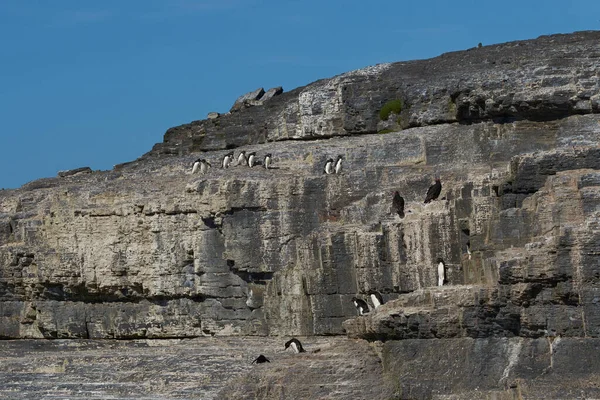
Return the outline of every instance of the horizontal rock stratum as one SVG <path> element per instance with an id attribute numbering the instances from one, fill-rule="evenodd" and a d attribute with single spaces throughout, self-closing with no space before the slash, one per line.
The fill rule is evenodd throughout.
<path id="1" fill-rule="evenodd" d="M 137 160 L 111 170 L 41 179 L 14 190 L 0 191 L 0 338 L 63 338 L 110 339 L 264 335 L 348 335 L 352 338 L 386 342 L 377 350 L 397 398 L 477 398 L 476 393 L 505 398 L 568 398 L 572 396 L 600 396 L 597 357 L 588 357 L 585 371 L 577 364 L 583 353 L 599 355 L 600 321 L 600 32 L 578 32 L 449 53 L 432 59 L 379 65 L 325 79 L 275 96 L 255 106 L 169 129 L 163 141 Z M 274 168 L 236 166 L 218 168 L 225 153 L 256 152 L 258 159 L 271 152 Z M 369 290 L 379 290 L 388 303 L 359 318 L 351 300 L 355 296 L 367 300 Z M 443 188 L 439 199 L 423 205 L 426 191 L 439 174 Z M 344 156 L 340 174 L 323 174 L 326 159 Z M 191 174 L 191 165 L 198 157 L 211 161 L 208 174 Z M 404 219 L 391 210 L 395 190 L 406 200 Z M 438 287 L 438 262 L 446 267 L 446 285 Z M 460 371 L 462 377 L 447 381 L 440 377 L 450 370 Z M 241 380 L 237 392 L 243 392 L 254 383 Z M 415 370 L 441 374 L 423 379 Z M 486 379 L 465 379 L 469 373 Z M 456 354 L 469 358 L 463 364 Z"/>

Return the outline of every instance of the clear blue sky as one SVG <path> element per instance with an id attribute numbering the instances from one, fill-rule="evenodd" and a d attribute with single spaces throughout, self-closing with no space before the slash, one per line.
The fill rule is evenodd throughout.
<path id="1" fill-rule="evenodd" d="M 600 0 L 492 1 L 459 1 L 437 0 L 424 1 L 306 0 L 95 0 L 0 0 L 0 188 L 14 188 L 34 179 L 53 176 L 60 170 L 89 166 L 93 169 L 110 169 L 114 164 L 136 159 L 161 140 L 167 128 L 207 117 L 209 111 L 226 112 L 238 96 L 259 87 L 283 86 L 287 90 L 347 71 L 379 63 L 433 57 L 442 53 L 476 46 L 537 37 L 546 34 L 600 29 Z"/>

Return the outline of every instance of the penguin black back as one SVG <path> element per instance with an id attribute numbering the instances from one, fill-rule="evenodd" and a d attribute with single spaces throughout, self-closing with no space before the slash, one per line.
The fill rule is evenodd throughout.
<path id="1" fill-rule="evenodd" d="M 404 211 L 404 207 L 405 203 L 404 198 L 400 195 L 398 191 L 397 190 L 394 194 L 393 201 L 393 210 L 401 217 L 399 218 L 404 218 L 405 214 Z"/>
<path id="2" fill-rule="evenodd" d="M 256 363 L 256 364 L 268 362 L 270 363 L 270 360 L 266 357 L 264 355 L 260 354 L 252 363 L 252 364 Z"/>
<path id="3" fill-rule="evenodd" d="M 367 303 L 363 300 L 353 296 L 352 300 L 359 314 L 359 315 L 363 315 L 369 312 L 369 309 Z"/>
<path id="4" fill-rule="evenodd" d="M 424 203 L 428 203 L 438 198 L 441 192 L 442 187 L 441 182 L 439 177 L 436 177 L 435 182 L 432 186 L 429 187 Z"/>
<path id="5" fill-rule="evenodd" d="M 325 166 L 324 167 L 324 173 L 327 174 L 333 174 L 334 172 L 334 160 L 331 158 L 329 158 L 326 162 Z"/>
<path id="6" fill-rule="evenodd" d="M 285 343 L 285 347 L 286 351 L 290 346 L 297 353 L 301 353 L 305 352 L 301 343 L 298 339 L 294 338 L 291 339 Z"/>
<path id="7" fill-rule="evenodd" d="M 202 158 L 201 160 L 200 158 L 193 162 L 192 167 L 192 174 L 194 174 L 200 167 L 202 162 Z"/>

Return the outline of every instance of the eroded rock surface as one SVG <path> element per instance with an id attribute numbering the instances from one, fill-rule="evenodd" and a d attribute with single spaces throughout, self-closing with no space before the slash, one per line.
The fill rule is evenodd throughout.
<path id="1" fill-rule="evenodd" d="M 355 378 L 354 388 L 360 383 L 367 385 L 369 378 L 376 383 L 380 378 L 374 374 L 359 376 L 351 371 L 331 367 L 335 359 L 339 363 L 368 365 L 373 358 L 376 371 L 380 372 L 382 367 L 379 359 L 366 343 L 342 338 L 315 338 L 301 338 L 309 351 L 319 350 L 318 354 L 312 354 L 308 357 L 284 351 L 284 338 L 213 338 L 115 341 L 65 340 L 48 341 L 34 340 L 0 342 L 0 398 L 16 400 L 23 399 L 179 399 L 218 400 L 248 398 L 244 397 L 233 397 L 228 394 L 238 387 L 235 382 L 244 380 L 244 376 L 267 371 L 285 369 L 301 369 L 303 365 L 311 365 L 313 370 L 328 369 L 331 377 L 336 377 L 344 388 L 343 382 Z M 364 361 L 352 357 L 342 350 L 355 347 L 364 352 Z M 272 360 L 269 364 L 251 364 L 260 353 Z M 375 399 L 383 399 L 384 386 L 374 390 Z M 333 393 L 329 384 L 323 393 Z"/>
<path id="2" fill-rule="evenodd" d="M 354 338 L 387 341 L 382 351 L 384 373 L 392 379 L 412 373 L 389 357 L 414 341 L 416 348 L 455 349 L 415 359 L 435 371 L 450 371 L 457 353 L 485 359 L 485 354 L 497 354 L 504 369 L 484 363 L 463 366 L 466 372 L 479 368 L 491 379 L 478 386 L 460 385 L 461 394 L 452 393 L 452 386 L 432 379 L 431 384 L 402 383 L 393 391 L 398 398 L 466 398 L 480 388 L 492 396 L 535 396 L 543 387 L 549 399 L 569 394 L 547 379 L 545 365 L 534 375 L 503 375 L 508 365 L 521 365 L 528 354 L 556 341 L 594 353 L 600 332 L 598 239 L 600 203 L 600 32 L 579 32 L 444 54 L 436 59 L 380 65 L 344 74 L 272 97 L 259 105 L 167 130 L 164 141 L 137 161 L 118 165 L 112 170 L 41 179 L 14 190 L 0 191 L 0 337 L 119 339 L 246 335 L 349 335 Z M 233 166 L 219 169 L 223 156 L 231 150 L 273 155 L 273 168 Z M 355 296 L 365 299 L 372 288 L 381 292 L 388 303 L 360 318 L 350 299 Z M 286 379 L 283 369 L 266 372 L 269 399 L 282 395 L 279 379 Z M 444 186 L 439 200 L 423 205 L 424 196 L 438 173 Z M 380 110 L 392 100 L 400 100 L 402 109 L 382 124 Z M 326 159 L 344 156 L 341 174 L 323 174 Z M 200 156 L 214 165 L 207 174 L 191 174 L 191 163 Z M 405 217 L 401 218 L 390 209 L 395 190 L 405 199 Z M 438 288 L 437 264 L 444 260 L 447 285 Z M 561 362 L 564 371 L 577 363 L 568 350 Z M 515 346 L 533 350 L 514 354 Z M 595 371 L 580 379 L 596 379 Z M 553 354 L 550 345 L 539 354 Z M 322 393 L 312 386 L 305 393 Z"/>

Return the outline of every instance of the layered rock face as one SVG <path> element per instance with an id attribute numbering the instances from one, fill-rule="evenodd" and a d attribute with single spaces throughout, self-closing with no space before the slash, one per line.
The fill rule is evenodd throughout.
<path id="1" fill-rule="evenodd" d="M 211 335 L 339 335 L 387 341 L 382 357 L 390 375 L 404 377 L 398 388 L 399 398 L 426 398 L 449 389 L 439 382 L 423 388 L 389 356 L 449 343 L 458 343 L 453 348 L 484 357 L 483 343 L 496 349 L 502 369 L 497 380 L 461 390 L 516 388 L 523 353 L 514 351 L 514 343 L 552 355 L 552 342 L 565 337 L 575 349 L 580 338 L 598 338 L 600 330 L 598 244 L 600 200 L 600 32 L 580 32 L 451 53 L 429 60 L 386 64 L 355 71 L 280 94 L 259 105 L 167 130 L 164 141 L 138 160 L 104 171 L 37 180 L 18 189 L 0 192 L 0 338 L 157 338 Z M 229 149 L 273 155 L 273 169 L 235 165 L 225 169 L 217 167 Z M 358 319 L 351 298 L 365 296 L 372 288 L 381 292 L 387 304 Z M 423 205 L 424 196 L 437 173 L 443 184 L 440 199 Z M 192 162 L 199 157 L 209 159 L 214 167 L 206 174 L 190 174 Z M 323 174 L 326 159 L 344 156 L 340 174 Z M 390 209 L 394 190 L 405 199 L 405 218 L 401 218 Z M 425 351 L 421 362 L 436 366 L 439 354 Z M 387 114 L 379 113 L 391 101 L 399 101 L 403 108 Z M 438 262 L 445 264 L 446 285 L 438 287 Z"/>

